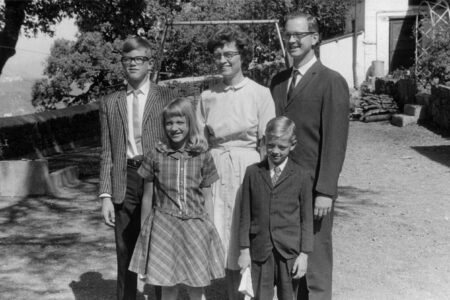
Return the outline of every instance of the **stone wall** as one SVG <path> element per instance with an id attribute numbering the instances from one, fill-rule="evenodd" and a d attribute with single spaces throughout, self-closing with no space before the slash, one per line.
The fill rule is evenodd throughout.
<path id="1" fill-rule="evenodd" d="M 428 112 L 433 122 L 443 129 L 450 130 L 450 87 L 442 85 L 436 87 L 432 87 Z"/>
<path id="2" fill-rule="evenodd" d="M 82 145 L 95 143 L 99 144 L 100 136 L 100 129 L 98 109 L 98 103 L 95 102 L 90 104 L 70 107 L 64 109 L 48 111 L 27 115 L 4 118 L 0 118 L 0 142 L 1 148 L 0 159 L 35 158 L 40 158 Z"/>

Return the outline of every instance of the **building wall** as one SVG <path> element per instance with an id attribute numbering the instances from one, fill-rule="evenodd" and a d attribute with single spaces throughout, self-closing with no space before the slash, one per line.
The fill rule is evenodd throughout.
<path id="1" fill-rule="evenodd" d="M 349 13 L 349 25 L 353 18 L 357 34 L 356 49 L 356 78 L 354 78 L 353 71 L 353 39 L 352 35 L 347 35 L 343 37 L 322 42 L 320 49 L 320 57 L 322 62 L 327 66 L 337 71 L 343 75 L 350 87 L 359 87 L 363 81 L 368 80 L 369 76 L 373 75 L 372 61 L 383 61 L 383 66 L 382 75 L 387 75 L 389 70 L 389 22 L 391 18 L 400 18 L 408 16 L 415 16 L 417 13 L 418 6 L 409 6 L 410 0 L 355 0 L 351 8 L 353 11 Z"/>
<path id="2" fill-rule="evenodd" d="M 371 72 L 370 67 L 373 61 L 378 60 L 384 62 L 384 75 L 388 74 L 389 66 L 389 22 L 390 18 L 396 18 L 410 16 L 415 16 L 417 13 L 417 6 L 409 6 L 409 0 L 366 0 L 364 4 L 364 22 L 365 38 L 363 43 L 364 45 L 364 57 L 363 64 L 368 76 Z"/>
<path id="3" fill-rule="evenodd" d="M 335 39 L 327 40 L 322 42 L 320 48 L 320 59 L 323 64 L 328 67 L 339 72 L 346 80 L 350 88 L 360 87 L 359 86 L 365 78 L 365 70 L 362 63 L 364 59 L 363 52 L 363 46 L 364 34 L 361 32 L 357 34 L 356 43 L 356 80 L 355 82 L 353 71 L 353 40 L 354 38 L 352 34 Z"/>

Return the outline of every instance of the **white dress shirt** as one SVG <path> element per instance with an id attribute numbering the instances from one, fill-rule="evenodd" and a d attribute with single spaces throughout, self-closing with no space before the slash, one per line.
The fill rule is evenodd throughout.
<path id="1" fill-rule="evenodd" d="M 316 56 L 314 55 L 310 61 L 309 61 L 304 65 L 299 68 L 295 68 L 294 66 L 292 72 L 294 72 L 294 70 L 298 70 L 299 74 L 297 75 L 295 84 L 293 85 L 295 86 L 299 83 L 301 79 L 317 60 Z M 290 76 L 288 84 L 288 91 L 292 80 L 292 76 Z"/>
<path id="2" fill-rule="evenodd" d="M 136 144 L 134 137 L 133 116 L 133 91 L 138 95 L 139 107 L 139 116 L 140 120 L 138 121 L 142 124 L 145 106 L 149 92 L 150 83 L 148 78 L 144 83 L 139 89 L 135 90 L 128 83 L 127 90 L 127 106 L 128 130 L 127 135 L 128 133 L 127 150 L 127 158 L 132 158 L 138 155 L 142 155 L 142 153 L 139 153 Z"/>
<path id="3" fill-rule="evenodd" d="M 269 158 L 268 160 L 269 164 L 270 176 L 272 179 L 275 173 L 275 167 L 279 167 L 280 169 L 280 174 L 282 173 L 287 163 L 288 159 L 287 157 L 280 165 L 276 166 L 274 164 Z"/>

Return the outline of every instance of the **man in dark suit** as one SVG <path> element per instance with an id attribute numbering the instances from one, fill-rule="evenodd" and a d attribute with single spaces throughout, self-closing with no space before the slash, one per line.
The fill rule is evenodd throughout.
<path id="1" fill-rule="evenodd" d="M 118 270 L 117 285 L 117 299 L 123 299 L 132 300 L 136 298 L 137 278 L 135 273 L 127 271 L 140 229 L 141 209 L 141 200 L 143 192 L 143 179 L 137 174 L 137 170 L 142 160 L 142 156 L 154 148 L 158 140 L 164 137 L 161 112 L 164 107 L 173 97 L 172 92 L 167 89 L 151 83 L 149 79 L 149 72 L 151 64 L 151 50 L 150 45 L 144 38 L 134 37 L 125 41 L 122 48 L 122 65 L 128 84 L 122 89 L 103 98 L 100 103 L 101 140 L 102 144 L 100 172 L 100 197 L 102 201 L 102 213 L 106 224 L 113 227 L 115 231 Z"/>
<path id="2" fill-rule="evenodd" d="M 272 119 L 267 125 L 265 138 L 266 140 L 267 158 L 261 162 L 247 168 L 243 182 L 240 221 L 239 225 L 241 254 L 238 261 L 243 272 L 251 263 L 251 274 L 255 300 L 273 300 L 274 282 L 277 289 L 278 300 L 293 300 L 297 292 L 298 279 L 306 274 L 307 258 L 313 247 L 312 187 L 312 175 L 304 171 L 299 165 L 288 158 L 289 153 L 295 148 L 296 142 L 294 121 L 283 116 Z"/>
<path id="3" fill-rule="evenodd" d="M 300 286 L 299 296 L 304 291 L 308 291 L 303 299 L 331 299 L 332 291 L 332 229 L 334 201 L 337 197 L 337 183 L 345 155 L 348 132 L 349 94 L 347 83 L 341 75 L 325 67 L 317 60 L 314 49 L 319 45 L 319 28 L 317 19 L 309 15 L 301 13 L 292 13 L 287 16 L 283 37 L 289 54 L 293 59 L 293 67 L 281 72 L 274 77 L 271 84 L 271 90 L 275 103 L 277 115 L 285 115 L 296 123 L 296 134 L 299 141 L 291 156 L 293 160 L 314 174 L 313 198 L 314 206 L 314 252 L 308 256 L 308 269 L 303 284 L 307 284 L 307 289 Z"/>

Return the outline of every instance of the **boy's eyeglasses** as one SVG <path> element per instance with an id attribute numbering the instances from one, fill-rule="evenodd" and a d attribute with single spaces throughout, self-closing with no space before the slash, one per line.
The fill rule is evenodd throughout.
<path id="1" fill-rule="evenodd" d="M 231 51 L 230 52 L 218 53 L 213 54 L 213 59 L 219 61 L 222 57 L 222 56 L 227 60 L 229 61 L 230 60 L 235 56 L 240 54 L 239 52 L 233 51 L 235 52 Z"/>
<path id="2" fill-rule="evenodd" d="M 309 35 L 316 33 L 317 32 L 312 32 L 308 31 L 310 32 L 296 32 L 292 33 L 284 32 L 282 35 L 282 39 L 286 41 L 290 40 L 291 37 L 293 37 L 298 40 L 299 40 Z"/>
<path id="3" fill-rule="evenodd" d="M 126 65 L 130 65 L 133 61 L 136 65 L 141 65 L 150 60 L 148 57 L 142 56 L 138 56 L 134 57 L 123 57 L 121 58 L 121 62 Z"/>

